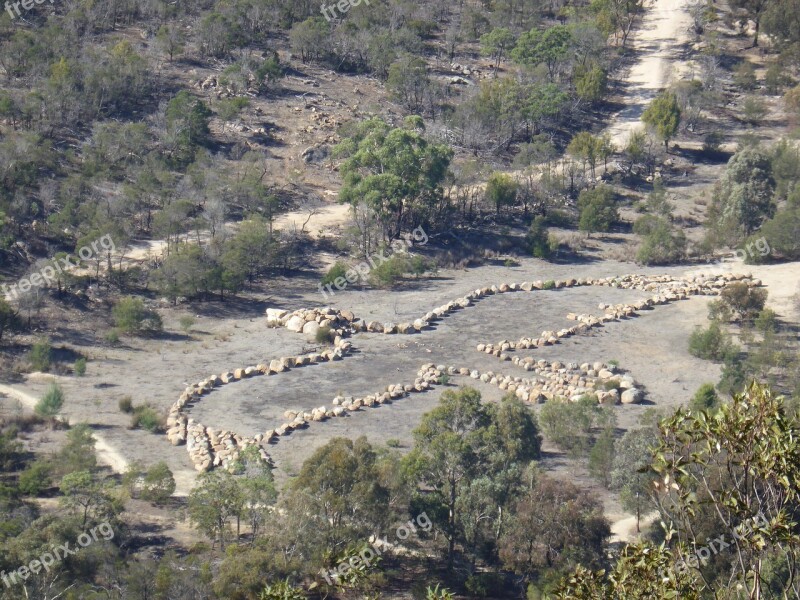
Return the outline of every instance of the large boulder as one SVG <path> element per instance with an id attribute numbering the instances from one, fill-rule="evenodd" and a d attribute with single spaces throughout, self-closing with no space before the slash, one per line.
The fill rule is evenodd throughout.
<path id="1" fill-rule="evenodd" d="M 319 331 L 321 327 L 319 323 L 315 321 L 310 321 L 305 323 L 302 330 L 303 334 L 311 336 L 316 336 Z"/>
<path id="2" fill-rule="evenodd" d="M 302 332 L 306 322 L 302 316 L 294 315 L 288 320 L 286 324 L 286 328 L 293 332 L 298 333 Z"/>
<path id="3" fill-rule="evenodd" d="M 287 314 L 288 316 L 288 311 L 282 309 L 272 308 L 266 309 L 266 314 L 268 322 L 280 323 Z"/>
<path id="4" fill-rule="evenodd" d="M 621 396 L 621 402 L 624 404 L 639 404 L 643 399 L 644 395 L 642 391 L 636 388 L 632 388 L 623 392 Z"/>

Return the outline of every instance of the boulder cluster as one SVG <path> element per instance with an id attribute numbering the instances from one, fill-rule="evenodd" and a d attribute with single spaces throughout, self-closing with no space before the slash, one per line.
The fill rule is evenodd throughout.
<path id="1" fill-rule="evenodd" d="M 578 365 L 574 363 L 549 362 L 545 360 L 534 361 L 531 357 L 519 362 L 526 370 L 533 372 L 534 378 L 524 378 L 494 373 L 493 371 L 481 372 L 473 369 L 449 367 L 437 367 L 441 372 L 457 376 L 467 376 L 498 387 L 502 390 L 514 394 L 522 401 L 534 404 L 557 399 L 576 401 L 586 395 L 595 395 L 600 403 L 615 404 L 632 404 L 642 402 L 644 395 L 630 375 L 619 373 L 616 366 L 599 362 Z"/>
<path id="2" fill-rule="evenodd" d="M 336 335 L 345 336 L 362 330 L 361 321 L 355 318 L 352 312 L 345 310 L 337 310 L 328 307 L 315 309 L 302 309 L 291 312 L 284 310 L 272 308 L 268 308 L 266 312 L 268 326 L 283 326 L 292 332 L 315 336 L 320 329 L 327 328 Z"/>

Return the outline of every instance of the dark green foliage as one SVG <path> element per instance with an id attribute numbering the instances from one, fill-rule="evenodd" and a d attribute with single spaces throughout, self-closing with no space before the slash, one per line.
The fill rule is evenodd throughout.
<path id="1" fill-rule="evenodd" d="M 611 471 L 615 454 L 615 443 L 614 430 L 610 428 L 606 428 L 596 439 L 589 453 L 589 459 L 588 466 L 590 474 L 605 487 L 609 487 L 611 480 Z"/>
<path id="2" fill-rule="evenodd" d="M 582 190 L 577 201 L 580 212 L 579 229 L 589 234 L 596 232 L 608 232 L 612 224 L 620 218 L 615 204 L 613 191 L 609 186 L 601 185 L 593 189 Z"/>
<path id="3" fill-rule="evenodd" d="M 575 402 L 559 398 L 548 400 L 542 407 L 539 416 L 543 431 L 548 438 L 562 450 L 576 457 L 587 455 L 594 443 L 592 432 L 594 428 L 605 425 L 610 419 L 613 423 L 614 415 L 612 409 L 600 406 L 595 396 L 585 396 Z M 608 451 L 608 438 L 603 445 Z M 606 435 L 611 435 L 606 428 Z"/>
<path id="4" fill-rule="evenodd" d="M 145 500 L 158 504 L 164 504 L 175 491 L 176 485 L 172 472 L 164 462 L 158 462 L 147 470 L 143 478 L 142 483 L 141 497 Z"/>
<path id="5" fill-rule="evenodd" d="M 737 152 L 730 160 L 720 182 L 716 185 L 709 213 L 709 221 L 712 242 L 733 244 L 738 242 L 758 229 L 765 220 L 773 215 L 775 209 L 773 199 L 775 187 L 771 157 L 761 148 L 748 146 Z"/>
<path id="6" fill-rule="evenodd" d="M 710 383 L 704 383 L 698 390 L 693 397 L 689 404 L 689 408 L 694 412 L 703 411 L 713 411 L 718 405 L 720 401 L 719 397 L 716 392 L 714 384 Z"/>
<path id="7" fill-rule="evenodd" d="M 526 241 L 534 257 L 546 259 L 550 257 L 553 251 L 553 241 L 550 237 L 545 218 L 537 215 L 532 222 L 526 237 Z"/>
<path id="8" fill-rule="evenodd" d="M 726 362 L 730 360 L 739 353 L 740 349 L 735 346 L 718 322 L 713 321 L 707 329 L 697 329 L 691 334 L 689 342 L 689 351 L 692 355 L 705 360 L 712 360 L 718 362 Z"/>
<path id="9" fill-rule="evenodd" d="M 339 198 L 341 202 L 355 204 L 363 203 L 374 211 L 382 225 L 385 241 L 397 239 L 405 226 L 420 222 L 422 217 L 443 195 L 442 185 L 448 172 L 453 153 L 449 147 L 428 141 L 421 130 L 421 119 L 411 117 L 406 119 L 403 127 L 394 128 L 378 118 L 359 123 L 349 137 L 334 149 L 334 155 L 345 159 L 341 166 L 341 171 L 344 182 Z"/>
<path id="10" fill-rule="evenodd" d="M 167 126 L 174 137 L 173 145 L 168 151 L 172 162 L 177 166 L 185 166 L 193 161 L 199 148 L 208 143 L 210 134 L 209 122 L 213 112 L 201 101 L 193 98 L 187 91 L 182 90 L 168 103 L 165 114 Z"/>
<path id="11" fill-rule="evenodd" d="M 720 295 L 721 301 L 725 303 L 730 309 L 734 318 L 744 321 L 751 321 L 764 309 L 768 294 L 767 290 L 763 288 L 750 287 L 746 282 L 735 282 L 726 286 Z"/>
<path id="12" fill-rule="evenodd" d="M 113 309 L 113 314 L 116 326 L 121 332 L 132 334 L 141 334 L 160 331 L 162 328 L 162 321 L 159 315 L 154 311 L 146 308 L 143 301 L 139 298 L 129 296 L 121 299 L 117 302 Z"/>
<path id="13" fill-rule="evenodd" d="M 51 348 L 49 340 L 43 338 L 36 341 L 32 346 L 28 356 L 29 360 L 34 371 L 46 372 L 49 371 L 51 364 Z"/>
<path id="14" fill-rule="evenodd" d="M 63 406 L 64 400 L 64 394 L 62 388 L 53 382 L 42 397 L 37 403 L 35 407 L 36 414 L 42 417 L 52 418 L 58 414 Z"/>
<path id="15" fill-rule="evenodd" d="M 345 275 L 348 270 L 348 265 L 342 262 L 336 262 L 327 272 L 322 278 L 321 283 L 323 286 L 332 285 L 338 279 L 345 279 Z"/>
<path id="16" fill-rule="evenodd" d="M 519 186 L 515 180 L 509 175 L 495 171 L 489 178 L 486 189 L 486 196 L 487 200 L 490 204 L 494 205 L 496 213 L 500 213 L 503 206 L 513 206 L 516 200 Z"/>
<path id="17" fill-rule="evenodd" d="M 77 376 L 84 376 L 86 372 L 86 365 L 87 363 L 85 358 L 81 357 L 75 361 L 73 369 Z"/>
<path id="18" fill-rule="evenodd" d="M 637 252 L 636 259 L 638 263 L 646 265 L 663 265 L 677 262 L 684 258 L 686 252 L 687 240 L 683 231 L 673 226 L 669 221 L 664 218 L 651 215 L 647 215 L 638 219 L 634 226 L 634 232 L 643 236 L 642 244 Z"/>
<path id="19" fill-rule="evenodd" d="M 766 261 L 769 257 L 792 261 L 800 259 L 800 206 L 787 206 L 776 213 L 774 217 L 764 222 L 759 231 L 746 240 L 743 246 L 758 244 L 763 237 L 771 251 L 767 253 L 757 252 L 747 253 L 748 262 L 757 264 Z"/>
<path id="20" fill-rule="evenodd" d="M 35 497 L 39 495 L 52 484 L 50 477 L 51 471 L 51 467 L 45 460 L 37 460 L 26 469 L 20 473 L 18 481 L 18 489 L 22 494 Z"/>
<path id="21" fill-rule="evenodd" d="M 131 420 L 131 428 L 134 429 L 140 428 L 148 431 L 152 433 L 157 433 L 163 431 L 166 421 L 162 414 L 153 407 L 146 404 L 133 408 Z"/>
<path id="22" fill-rule="evenodd" d="M 655 132 L 664 142 L 665 148 L 669 148 L 669 142 L 677 133 L 681 118 L 681 110 L 675 94 L 669 90 L 661 94 L 652 101 L 642 115 L 642 121 L 652 128 Z"/>
<path id="23" fill-rule="evenodd" d="M 529 67 L 535 67 L 541 64 L 546 65 L 548 74 L 551 81 L 555 79 L 559 63 L 566 57 L 571 39 L 571 35 L 567 27 L 560 25 L 543 30 L 534 29 L 521 35 L 511 53 L 513 60 L 522 65 Z"/>
<path id="24" fill-rule="evenodd" d="M 118 405 L 120 411 L 124 413 L 129 414 L 133 412 L 133 402 L 131 396 L 127 396 L 120 399 Z"/>

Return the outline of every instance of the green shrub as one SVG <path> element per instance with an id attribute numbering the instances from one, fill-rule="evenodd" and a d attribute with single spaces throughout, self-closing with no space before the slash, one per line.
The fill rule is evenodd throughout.
<path id="1" fill-rule="evenodd" d="M 159 462 L 151 467 L 143 477 L 141 496 L 144 500 L 158 504 L 166 502 L 176 489 L 176 483 L 172 472 L 164 462 Z"/>
<path id="2" fill-rule="evenodd" d="M 63 406 L 64 400 L 64 396 L 63 391 L 58 384 L 52 383 L 42 397 L 37 403 L 35 407 L 35 412 L 38 416 L 48 418 L 56 416 Z"/>
<path id="3" fill-rule="evenodd" d="M 698 390 L 690 402 L 689 407 L 691 411 L 695 412 L 706 411 L 710 411 L 716 408 L 719 403 L 719 398 L 715 389 L 715 386 L 711 383 L 704 383 Z"/>
<path id="4" fill-rule="evenodd" d="M 580 210 L 579 229 L 590 234 L 594 232 L 608 232 L 614 222 L 619 221 L 619 216 L 614 199 L 614 193 L 611 187 L 604 185 L 600 185 L 593 189 L 585 189 L 580 192 L 578 200 L 578 206 Z"/>
<path id="5" fill-rule="evenodd" d="M 546 259 L 551 256 L 552 251 L 550 242 L 549 231 L 545 223 L 545 217 L 537 216 L 533 221 L 526 236 L 526 242 L 531 251 L 533 257 Z"/>
<path id="6" fill-rule="evenodd" d="M 195 323 L 195 319 L 189 315 L 185 315 L 180 318 L 179 322 L 180 326 L 184 333 L 188 334 Z"/>
<path id="7" fill-rule="evenodd" d="M 440 588 L 440 584 L 437 583 L 435 587 L 427 587 L 426 592 L 426 600 L 454 600 L 455 596 L 446 588 Z"/>
<path id="8" fill-rule="evenodd" d="M 436 262 L 434 260 L 430 260 L 420 255 L 414 255 L 407 262 L 407 267 L 409 272 L 416 277 L 418 277 L 426 273 L 436 274 L 438 270 Z"/>
<path id="9" fill-rule="evenodd" d="M 716 154 L 720 151 L 722 142 L 723 142 L 724 138 L 723 134 L 717 131 L 712 131 L 704 136 L 702 149 L 704 153 L 711 154 Z"/>
<path id="10" fill-rule="evenodd" d="M 725 362 L 718 387 L 719 391 L 725 394 L 731 395 L 742 392 L 748 379 L 747 370 L 744 362 L 737 357 L 732 356 Z"/>
<path id="11" fill-rule="evenodd" d="M 765 334 L 767 333 L 776 331 L 778 322 L 777 319 L 777 313 L 768 308 L 764 308 L 755 319 L 755 325 L 758 330 Z"/>
<path id="12" fill-rule="evenodd" d="M 115 345 L 119 343 L 119 333 L 116 328 L 112 328 L 112 329 L 108 331 L 104 337 L 105 341 L 111 345 Z"/>
<path id="13" fill-rule="evenodd" d="M 321 282 L 322 286 L 333 285 L 337 279 L 346 279 L 345 275 L 349 268 L 344 262 L 336 262 L 322 278 Z"/>
<path id="14" fill-rule="evenodd" d="M 156 312 L 146 308 L 141 299 L 130 296 L 122 298 L 117 302 L 112 311 L 116 326 L 119 331 L 130 334 L 140 334 L 148 332 L 160 331 L 164 327 L 161 318 Z"/>
<path id="15" fill-rule="evenodd" d="M 694 356 L 702 359 L 720 362 L 729 360 L 734 356 L 738 354 L 739 350 L 730 340 L 729 336 L 724 332 L 718 322 L 712 322 L 707 329 L 697 329 L 691 334 L 689 342 L 689 352 Z"/>
<path id="16" fill-rule="evenodd" d="M 768 112 L 767 106 L 764 100 L 758 96 L 748 96 L 743 103 L 742 112 L 743 120 L 749 124 L 756 125 L 765 119 Z"/>
<path id="17" fill-rule="evenodd" d="M 51 364 L 51 346 L 49 341 L 45 338 L 41 338 L 34 343 L 29 351 L 28 358 L 34 371 L 46 372 L 49 371 Z"/>
<path id="18" fill-rule="evenodd" d="M 549 210 L 544 217 L 543 224 L 550 227 L 567 228 L 571 228 L 574 224 L 574 218 L 568 211 L 557 209 L 553 210 Z"/>
<path id="19" fill-rule="evenodd" d="M 267 584 L 265 588 L 261 593 L 260 600 L 306 600 L 306 595 L 302 590 L 292 587 L 288 580 L 288 579 L 274 584 Z"/>
<path id="20" fill-rule="evenodd" d="M 664 265 L 674 263 L 683 259 L 686 253 L 687 239 L 684 233 L 680 230 L 675 228 L 664 218 L 651 215 L 647 215 L 638 219 L 634 226 L 634 232 L 644 236 L 636 257 L 637 263 L 645 265 Z"/>
<path id="21" fill-rule="evenodd" d="M 386 441 L 386 446 L 390 448 L 400 448 L 401 444 L 400 440 L 395 438 L 391 438 Z"/>
<path id="22" fill-rule="evenodd" d="M 743 90 L 754 90 L 757 86 L 757 80 L 754 67 L 750 62 L 742 62 L 736 67 L 733 79 L 735 84 Z"/>
<path id="23" fill-rule="evenodd" d="M 468 592 L 474 597 L 480 597 L 482 598 L 492 596 L 497 589 L 502 589 L 503 582 L 501 577 L 494 573 L 475 573 L 467 578 L 465 585 Z"/>
<path id="24" fill-rule="evenodd" d="M 774 217 L 765 222 L 758 233 L 753 235 L 744 245 L 745 248 L 750 248 L 755 250 L 746 253 L 746 262 L 753 264 L 759 264 L 767 261 L 770 256 L 774 256 L 793 261 L 800 260 L 800 235 L 796 232 L 800 231 L 800 206 L 787 206 L 776 213 Z"/>
<path id="25" fill-rule="evenodd" d="M 555 281 L 553 280 L 548 280 L 543 283 L 543 289 L 546 290 L 550 290 L 555 288 Z"/>
<path id="26" fill-rule="evenodd" d="M 371 285 L 380 288 L 386 288 L 391 287 L 401 280 L 408 270 L 407 260 L 402 256 L 394 255 L 372 270 L 369 277 Z"/>
<path id="27" fill-rule="evenodd" d="M 134 407 L 133 409 L 133 404 L 132 399 L 129 395 L 119 400 L 118 406 L 120 411 L 124 413 L 129 414 L 133 413 Z"/>
<path id="28" fill-rule="evenodd" d="M 28 496 L 37 496 L 51 485 L 50 472 L 51 474 L 51 468 L 49 464 L 41 460 L 36 460 L 26 469 L 20 473 L 18 481 L 18 488 L 21 493 Z"/>
<path id="29" fill-rule="evenodd" d="M 81 357 L 75 361 L 73 369 L 77 376 L 84 376 L 86 372 L 86 368 L 87 362 L 85 358 Z"/>
<path id="30" fill-rule="evenodd" d="M 317 343 L 324 344 L 332 343 L 335 337 L 335 334 L 329 326 L 325 326 L 318 329 L 315 335 L 315 340 Z"/>
<path id="31" fill-rule="evenodd" d="M 752 321 L 764 308 L 768 295 L 767 289 L 751 287 L 746 283 L 742 282 L 736 282 L 730 284 L 724 288 L 720 295 L 720 299 L 730 308 L 734 316 L 744 321 Z"/>
<path id="32" fill-rule="evenodd" d="M 148 431 L 152 433 L 157 433 L 163 430 L 164 420 L 162 416 L 156 409 L 149 405 L 145 404 L 134 408 L 132 417 L 131 426 L 132 429 L 140 428 Z"/>

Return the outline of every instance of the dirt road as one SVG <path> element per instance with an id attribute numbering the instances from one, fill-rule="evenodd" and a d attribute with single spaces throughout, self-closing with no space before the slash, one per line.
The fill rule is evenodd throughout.
<path id="1" fill-rule="evenodd" d="M 690 29 L 692 25 L 692 19 L 688 11 L 689 0 L 658 0 L 647 6 L 641 23 L 632 35 L 631 48 L 637 55 L 637 59 L 624 79 L 622 96 L 626 105 L 612 120 L 607 131 L 618 148 L 624 146 L 631 132 L 641 127 L 641 115 L 651 100 L 674 79 L 689 69 L 689 62 L 681 56 L 685 46 L 690 43 Z"/>

